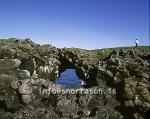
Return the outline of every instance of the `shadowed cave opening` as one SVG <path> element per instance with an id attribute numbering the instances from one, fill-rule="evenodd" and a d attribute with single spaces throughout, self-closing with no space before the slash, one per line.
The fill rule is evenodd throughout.
<path id="1" fill-rule="evenodd" d="M 78 77 L 78 75 L 76 73 L 76 69 L 70 68 L 72 69 L 65 69 L 64 72 L 61 73 L 59 78 L 57 79 L 56 79 L 55 83 L 58 84 L 59 84 L 65 87 L 66 88 L 74 88 L 81 87 L 81 84 L 86 84 L 85 81 L 84 81 Z"/>

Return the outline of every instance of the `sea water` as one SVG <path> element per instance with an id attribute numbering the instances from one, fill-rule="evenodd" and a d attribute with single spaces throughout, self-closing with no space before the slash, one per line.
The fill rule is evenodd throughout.
<path id="1" fill-rule="evenodd" d="M 59 84 L 65 87 L 66 88 L 71 88 L 80 87 L 83 80 L 79 79 L 79 78 L 76 73 L 76 70 L 74 69 L 66 69 L 65 71 L 61 73 L 60 77 L 54 82 L 57 84 Z"/>

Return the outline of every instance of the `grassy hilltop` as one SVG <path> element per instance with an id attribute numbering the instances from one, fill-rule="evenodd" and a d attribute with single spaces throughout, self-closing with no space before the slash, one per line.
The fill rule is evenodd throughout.
<path id="1" fill-rule="evenodd" d="M 150 46 L 137 46 L 139 47 L 131 46 L 127 46 L 125 47 L 121 47 L 107 48 L 98 49 L 90 50 L 83 49 L 77 48 L 78 50 L 82 50 L 87 51 L 92 54 L 96 54 L 100 51 L 106 51 L 104 52 L 109 53 L 115 50 L 115 51 L 119 51 L 120 49 L 127 50 L 147 50 L 145 51 L 150 50 Z M 17 40 L 16 38 L 11 38 L 9 39 L 0 39 L 0 43 L 6 43 L 13 42 Z"/>

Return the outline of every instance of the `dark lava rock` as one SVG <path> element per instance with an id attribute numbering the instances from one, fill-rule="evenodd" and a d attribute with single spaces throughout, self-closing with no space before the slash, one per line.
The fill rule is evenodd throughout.
<path id="1" fill-rule="evenodd" d="M 150 101 L 149 103 L 150 94 L 149 90 L 150 86 L 149 78 L 150 74 L 149 59 L 145 59 L 143 55 L 148 55 L 148 51 L 130 50 L 121 50 L 119 53 L 115 52 L 110 53 L 110 55 L 109 55 L 99 62 L 97 74 L 97 81 L 99 86 L 106 84 L 108 86 L 116 89 L 116 98 L 120 103 L 119 109 L 121 113 L 126 117 L 124 118 L 138 118 L 137 113 L 142 117 L 144 118 L 146 114 L 150 108 Z"/>
<path id="2" fill-rule="evenodd" d="M 150 103 L 150 84 L 149 80 L 150 72 L 150 64 L 149 51 L 136 49 L 123 49 L 107 52 L 106 50 L 100 51 L 95 55 L 89 51 L 83 49 L 69 48 L 58 49 L 50 45 L 38 45 L 29 39 L 21 40 L 12 38 L 4 42 L 0 43 L 0 119 L 109 119 L 143 119 L 149 117 Z M 78 93 L 72 94 L 67 93 L 63 94 L 62 93 L 55 94 L 55 91 L 66 90 L 65 88 L 60 85 L 55 85 L 52 81 L 56 80 L 66 68 L 75 68 L 79 78 L 83 79 L 88 85 L 76 89 Z M 101 90 L 101 94 L 83 94 L 79 92 L 82 90 Z"/>

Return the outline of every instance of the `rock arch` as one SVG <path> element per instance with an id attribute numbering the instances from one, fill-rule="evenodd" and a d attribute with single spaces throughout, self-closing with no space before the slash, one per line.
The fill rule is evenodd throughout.
<path id="1" fill-rule="evenodd" d="M 71 68 L 77 69 L 76 70 L 76 72 L 79 78 L 84 80 L 86 82 L 87 86 L 87 87 L 91 87 L 92 86 L 97 85 L 96 82 L 96 75 L 95 75 L 97 72 L 97 68 L 96 63 L 95 61 L 95 66 L 92 61 L 93 61 L 94 57 L 90 56 L 91 55 L 84 50 L 80 50 L 75 48 L 64 48 L 63 50 L 62 48 L 59 54 L 59 59 L 60 63 L 61 63 L 59 72 L 61 73 L 62 72 L 66 69 Z"/>

